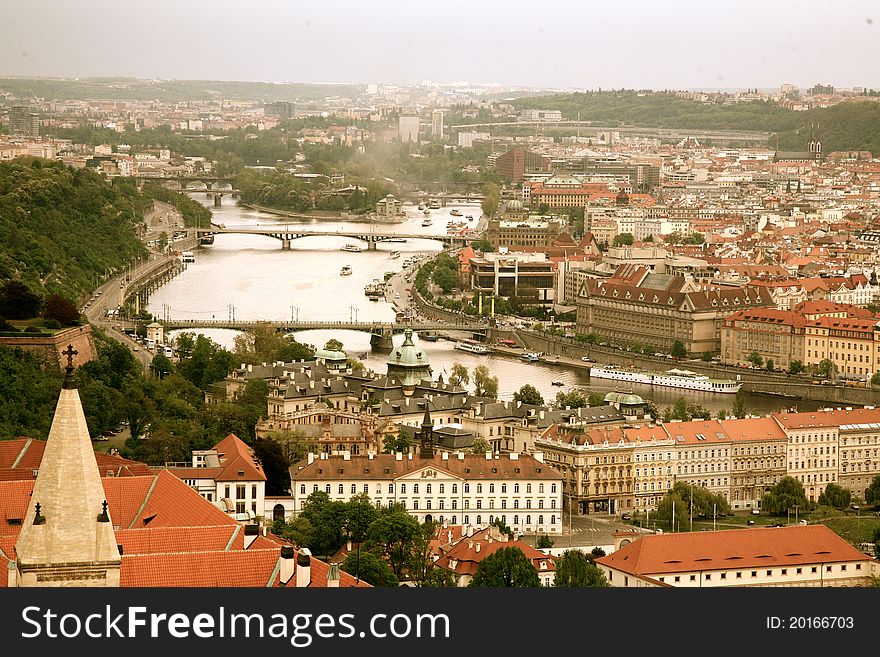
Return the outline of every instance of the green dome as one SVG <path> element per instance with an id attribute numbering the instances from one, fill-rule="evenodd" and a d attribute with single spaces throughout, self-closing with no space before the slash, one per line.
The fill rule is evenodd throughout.
<path id="1" fill-rule="evenodd" d="M 387 361 L 387 364 L 403 368 L 420 368 L 428 365 L 427 357 L 422 350 L 415 346 L 412 340 L 413 333 L 411 329 L 406 329 L 405 334 L 405 339 L 401 346 L 393 350 Z"/>
<path id="2" fill-rule="evenodd" d="M 631 392 L 615 392 L 608 392 L 604 397 L 603 401 L 609 404 L 616 404 L 620 406 L 629 406 L 642 405 L 646 402 L 641 397 Z"/>
<path id="3" fill-rule="evenodd" d="M 347 361 L 347 354 L 342 351 L 322 349 L 318 349 L 315 353 L 315 358 L 325 360 L 325 362 L 343 362 Z"/>

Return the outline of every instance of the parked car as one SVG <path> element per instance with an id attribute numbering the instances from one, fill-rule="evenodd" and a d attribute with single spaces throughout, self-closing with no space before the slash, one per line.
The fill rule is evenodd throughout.
<path id="1" fill-rule="evenodd" d="M 584 362 L 591 362 L 589 363 L 596 362 L 591 357 L 587 356 L 584 356 L 580 359 Z"/>

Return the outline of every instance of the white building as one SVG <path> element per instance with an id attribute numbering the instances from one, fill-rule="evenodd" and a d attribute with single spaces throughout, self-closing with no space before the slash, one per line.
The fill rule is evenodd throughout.
<path id="1" fill-rule="evenodd" d="M 420 118 L 417 115 L 413 116 L 402 115 L 399 117 L 398 132 L 398 137 L 401 143 L 409 142 L 418 143 L 419 139 Z"/>
<path id="2" fill-rule="evenodd" d="M 347 501 L 356 494 L 366 493 L 379 507 L 401 502 L 420 522 L 431 520 L 484 528 L 500 517 L 514 531 L 549 533 L 560 533 L 562 528 L 562 497 L 561 474 L 544 463 L 541 452 L 530 455 L 512 453 L 499 456 L 488 451 L 485 455 L 442 452 L 429 458 L 411 454 L 383 454 L 362 456 L 315 454 L 291 468 L 292 499 L 297 513 L 301 511 L 309 495 L 322 489 L 332 500 Z"/>

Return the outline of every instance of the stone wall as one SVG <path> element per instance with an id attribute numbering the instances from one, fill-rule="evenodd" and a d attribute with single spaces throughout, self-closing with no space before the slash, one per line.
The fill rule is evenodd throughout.
<path id="1" fill-rule="evenodd" d="M 73 356 L 73 365 L 77 367 L 88 361 L 95 360 L 97 356 L 90 324 L 58 330 L 52 335 L 46 335 L 21 333 L 21 336 L 6 336 L 0 337 L 0 344 L 37 353 L 49 365 L 63 370 L 68 358 L 61 353 L 70 344 L 78 353 Z"/>

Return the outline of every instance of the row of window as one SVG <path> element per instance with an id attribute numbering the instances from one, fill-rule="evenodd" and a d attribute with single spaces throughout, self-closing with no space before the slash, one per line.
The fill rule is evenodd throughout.
<path id="1" fill-rule="evenodd" d="M 735 575 L 734 579 L 743 579 L 744 571 L 737 571 L 732 573 L 725 572 L 717 573 L 705 573 L 703 576 L 704 581 L 709 581 L 713 580 L 713 575 L 718 575 L 718 580 L 728 580 L 728 574 Z M 804 567 L 798 567 L 796 568 L 784 568 L 778 569 L 780 576 L 789 576 L 789 571 L 793 571 L 791 575 L 803 575 Z M 777 569 L 768 569 L 764 571 L 766 577 L 773 577 Z M 848 572 L 848 564 L 842 564 L 837 567 L 839 572 Z M 824 565 L 825 573 L 832 573 L 834 566 L 830 565 Z M 760 570 L 754 570 L 750 571 L 750 578 L 757 578 Z M 818 566 L 810 566 L 810 574 L 818 574 Z M 697 581 L 697 575 L 692 574 L 687 576 L 691 582 Z M 676 575 L 672 580 L 677 583 L 681 581 L 682 576 Z M 854 564 L 854 569 L 858 571 L 862 570 L 862 564 Z M 667 577 L 659 577 L 659 582 L 665 582 Z"/>
<path id="2" fill-rule="evenodd" d="M 407 494 L 407 483 L 401 483 L 399 493 L 402 495 Z M 412 494 L 420 494 L 419 483 L 413 483 L 412 488 Z M 520 483 L 512 484 L 512 492 L 516 494 L 520 493 Z M 500 491 L 503 495 L 508 492 L 508 484 L 500 484 Z M 454 482 L 451 486 L 451 494 L 458 494 L 458 484 Z M 349 490 L 352 495 L 357 494 L 357 484 L 352 483 Z M 394 483 L 388 483 L 387 488 L 388 494 L 394 494 Z M 464 483 L 462 491 L 466 494 L 471 492 L 469 483 Z M 337 487 L 339 494 L 345 494 L 345 485 L 340 483 Z M 425 484 L 425 494 L 432 494 L 432 484 Z M 476 494 L 483 494 L 483 484 L 476 484 Z M 495 493 L 495 483 L 488 484 L 488 490 L 490 494 Z M 545 484 L 538 484 L 538 494 L 545 493 Z M 300 486 L 300 494 L 305 495 L 307 486 L 303 482 Z M 361 491 L 369 495 L 369 484 L 364 483 Z M 439 494 L 445 494 L 445 484 L 438 484 Z M 376 494 L 382 494 L 382 484 L 376 483 Z M 557 484 L 550 484 L 550 493 L 557 493 Z M 532 484 L 525 484 L 525 493 L 532 493 Z M 330 494 L 332 488 L 331 484 L 325 484 L 325 492 Z M 318 484 L 313 484 L 312 493 L 319 490 Z M 227 485 L 227 497 L 229 487 Z"/>

